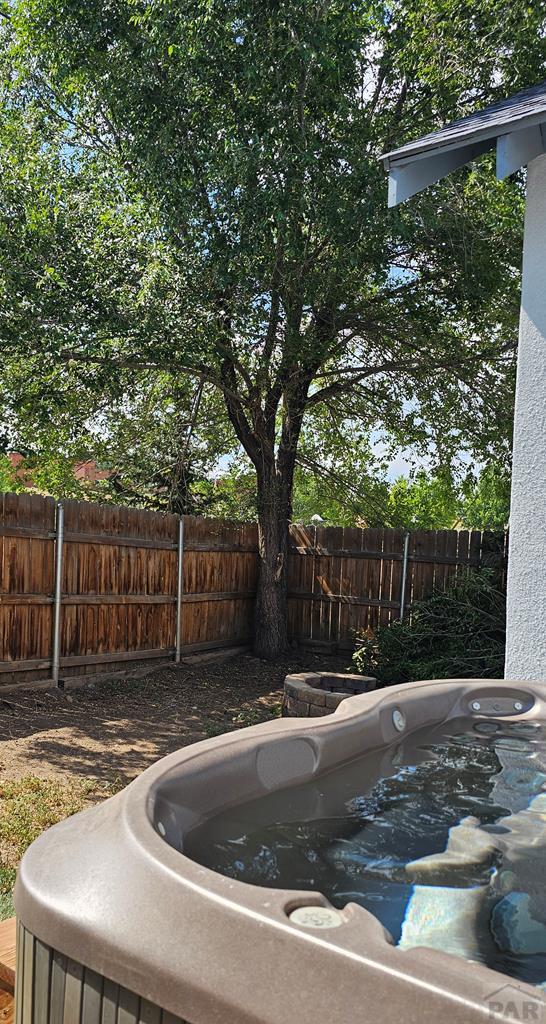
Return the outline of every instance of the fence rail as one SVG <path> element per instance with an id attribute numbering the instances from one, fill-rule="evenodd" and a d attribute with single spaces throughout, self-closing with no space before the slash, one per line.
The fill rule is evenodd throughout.
<path id="1" fill-rule="evenodd" d="M 182 657 L 185 653 L 251 643 L 258 568 L 257 530 L 255 525 L 178 516 L 65 500 L 61 515 L 53 499 L 27 494 L 0 494 L 0 685 L 120 669 L 128 662 Z M 291 639 L 312 644 L 351 648 L 355 629 L 371 629 L 400 615 L 401 608 L 446 583 L 461 568 L 505 564 L 505 538 L 486 533 L 458 531 L 413 532 L 407 537 L 402 530 L 292 526 L 288 572 L 288 622 Z"/>

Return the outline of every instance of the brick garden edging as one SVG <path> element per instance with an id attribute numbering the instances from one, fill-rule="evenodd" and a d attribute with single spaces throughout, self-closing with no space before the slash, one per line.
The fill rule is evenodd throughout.
<path id="1" fill-rule="evenodd" d="M 375 689 L 377 682 L 376 678 L 353 674 L 318 672 L 303 672 L 288 675 L 285 679 L 282 709 L 282 717 L 319 717 L 333 713 L 342 701 L 349 697 Z"/>

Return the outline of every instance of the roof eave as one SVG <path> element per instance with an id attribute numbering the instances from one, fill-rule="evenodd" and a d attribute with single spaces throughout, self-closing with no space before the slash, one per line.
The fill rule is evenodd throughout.
<path id="1" fill-rule="evenodd" d="M 497 125 L 495 131 L 485 130 L 468 133 L 455 140 L 410 152 L 405 148 L 385 154 L 380 158 L 389 172 L 389 206 L 395 206 L 459 168 L 473 161 L 496 146 L 497 153 L 496 170 L 497 179 L 501 180 L 513 173 L 536 157 L 546 152 L 546 113 L 542 111 L 504 125 Z"/>
<path id="2" fill-rule="evenodd" d="M 436 152 L 445 152 L 464 147 L 471 143 L 484 141 L 489 138 L 493 144 L 499 136 L 519 131 L 534 125 L 540 125 L 546 122 L 546 112 L 540 111 L 522 117 L 517 122 L 511 121 L 488 128 L 477 129 L 471 134 L 455 136 L 453 140 L 444 142 L 440 140 L 434 143 L 435 136 L 441 137 L 441 131 L 417 140 L 413 144 L 409 144 L 383 154 L 379 158 L 387 171 L 395 163 L 406 162 L 424 158 Z M 423 146 L 424 139 L 431 140 Z"/>

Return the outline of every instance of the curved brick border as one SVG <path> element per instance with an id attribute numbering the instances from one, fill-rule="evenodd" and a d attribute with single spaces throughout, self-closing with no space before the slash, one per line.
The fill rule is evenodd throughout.
<path id="1" fill-rule="evenodd" d="M 374 677 L 351 674 L 320 672 L 290 674 L 285 678 L 282 710 L 283 717 L 319 717 L 333 713 L 342 701 L 348 697 L 375 689 L 377 681 Z"/>

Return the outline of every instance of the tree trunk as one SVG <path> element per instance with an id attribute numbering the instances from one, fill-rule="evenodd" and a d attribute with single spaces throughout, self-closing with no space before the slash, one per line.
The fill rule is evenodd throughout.
<path id="1" fill-rule="evenodd" d="M 288 646 L 287 619 L 287 586 L 288 534 L 290 515 L 290 500 L 286 490 L 286 484 L 273 466 L 264 472 L 258 473 L 258 518 L 259 574 L 255 614 L 254 652 L 257 656 L 271 660 L 285 652 Z"/>
<path id="2" fill-rule="evenodd" d="M 292 494 L 297 450 L 309 387 L 318 366 L 309 366 L 304 373 L 296 369 L 270 389 L 262 404 L 255 403 L 249 410 L 236 394 L 237 382 L 233 366 L 227 358 L 223 366 L 223 379 L 229 388 L 224 394 L 228 414 L 237 436 L 255 467 L 257 480 L 259 571 L 255 613 L 254 651 L 257 656 L 272 660 L 285 652 L 288 646 L 287 613 L 287 584 L 289 527 L 292 509 Z M 277 453 L 275 449 L 277 414 L 282 398 L 282 422 Z"/>
<path id="3" fill-rule="evenodd" d="M 310 372 L 284 389 L 281 434 L 276 458 L 267 457 L 262 448 L 262 462 L 256 462 L 258 507 L 258 528 L 260 565 L 256 606 L 254 651 L 257 655 L 271 660 L 285 652 L 288 646 L 287 609 L 287 593 L 289 530 L 292 512 L 292 497 L 296 456 L 305 406 L 305 401 L 312 376 Z"/>

